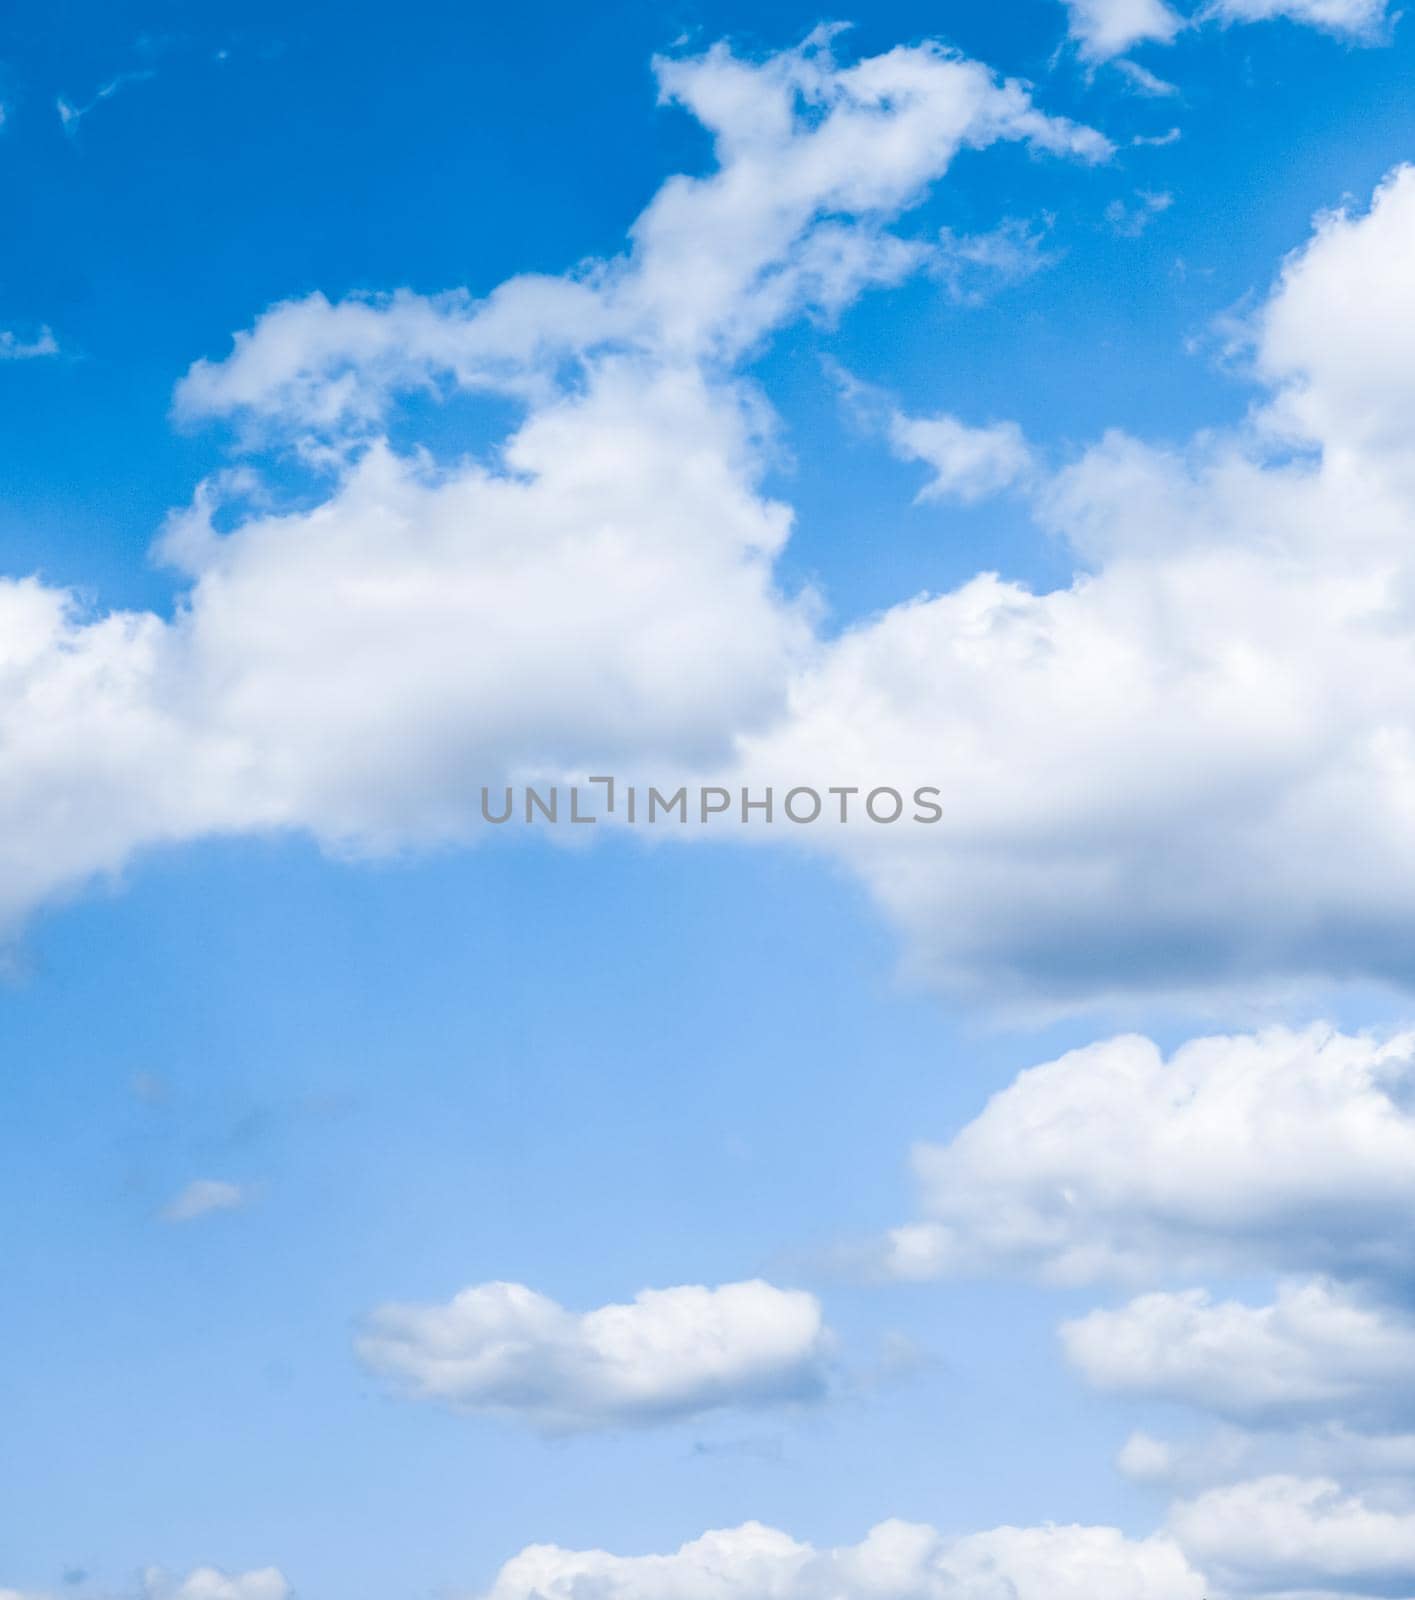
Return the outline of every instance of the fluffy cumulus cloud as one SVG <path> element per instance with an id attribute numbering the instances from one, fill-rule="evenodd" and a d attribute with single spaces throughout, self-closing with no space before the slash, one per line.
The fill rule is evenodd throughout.
<path id="1" fill-rule="evenodd" d="M 1407 1273 L 1415 1255 L 1415 1039 L 1405 1034 L 1384 1040 L 1315 1028 L 1300 1033 L 1278 1028 L 1255 1035 L 1195 1039 L 1168 1057 L 1142 1036 L 1124 1036 L 1087 1047 L 1023 1073 L 947 1144 L 919 1146 L 914 1158 L 924 1218 L 893 1233 L 885 1253 L 890 1270 L 903 1278 L 1012 1268 L 1070 1284 L 1109 1279 L 1163 1279 L 1212 1271 L 1318 1270 Z M 1292 1315 L 1268 1336 L 1318 1338 L 1317 1323 L 1347 1314 L 1349 1333 L 1364 1325 L 1376 1347 L 1382 1343 L 1352 1304 L 1324 1303 L 1318 1290 L 1302 1306 L 1304 1335 L 1295 1335 Z M 1193 1302 L 1164 1308 L 1148 1302 L 1145 1314 L 1214 1315 L 1212 1308 Z M 1239 1313 L 1229 1312 L 1228 1330 L 1255 1332 Z M 1350 1359 L 1384 1359 L 1369 1348 Z"/>
<path id="2" fill-rule="evenodd" d="M 969 503 L 1013 485 L 1031 470 L 1031 454 L 1019 427 L 1011 421 L 973 427 L 950 415 L 917 418 L 895 413 L 889 435 L 894 450 L 904 459 L 923 462 L 933 475 L 919 492 L 919 501 L 953 499 Z"/>
<path id="3" fill-rule="evenodd" d="M 1170 42 L 1184 25 L 1184 19 L 1162 0 L 1064 0 L 1068 14 L 1068 30 L 1084 57 L 1093 60 L 1107 60 L 1147 41 Z"/>
<path id="4" fill-rule="evenodd" d="M 1173 1536 L 1226 1593 L 1294 1596 L 1403 1596 L 1415 1591 L 1415 1510 L 1408 1505 L 1384 1504 L 1346 1493 L 1332 1480 L 1277 1475 L 1211 1491 L 1173 1509 L 1168 1523 Z"/>
<path id="5" fill-rule="evenodd" d="M 1134 1432 L 1116 1463 L 1128 1478 L 1189 1497 L 1174 1506 L 1165 1530 L 1205 1579 L 1207 1596 L 1325 1600 L 1415 1593 L 1415 1320 L 1407 1296 L 1415 1247 L 1415 1035 L 1378 1037 L 1317 1028 L 1195 1039 L 1166 1056 L 1151 1040 L 1127 1035 L 1089 1046 L 1022 1074 L 949 1142 L 915 1150 L 923 1219 L 893 1232 L 883 1249 L 885 1268 L 901 1278 L 1012 1270 L 1070 1287 L 1149 1279 L 1162 1287 L 1064 1320 L 1058 1332 L 1068 1361 L 1092 1387 L 1132 1400 L 1183 1407 L 1208 1424 L 1171 1440 Z M 1192 1285 L 1209 1274 L 1246 1282 L 1245 1295 Z M 1281 1273 L 1269 1299 L 1250 1285 Z"/>
<path id="6" fill-rule="evenodd" d="M 1415 170 L 1401 169 L 1381 187 L 1369 212 L 1326 215 L 1307 246 L 1291 258 L 1252 328 L 1254 368 L 1269 388 L 1245 427 L 1168 451 L 1113 432 L 1034 487 L 1035 515 L 1077 552 L 1077 579 L 1045 594 L 985 573 L 951 592 L 913 599 L 845 633 L 792 681 L 789 717 L 741 741 L 753 780 L 942 783 L 948 800 L 943 824 L 933 829 L 838 830 L 828 838 L 911 935 L 921 968 L 961 986 L 1067 1001 L 1126 991 L 1194 991 L 1241 983 L 1250 997 L 1316 978 L 1372 977 L 1403 983 L 1415 959 L 1415 837 L 1407 824 L 1415 798 L 1415 620 L 1408 529 L 1415 507 L 1409 338 L 1415 292 L 1400 265 L 1415 249 Z"/>
<path id="7" fill-rule="evenodd" d="M 94 613 L 76 596 L 27 579 L 0 583 L 0 735 L 8 752 L 0 788 L 0 920 L 124 864 L 136 850 L 209 834 L 300 827 L 343 849 L 378 849 L 472 832 L 477 784 L 509 774 L 653 760 L 705 767 L 727 761 L 740 734 L 783 713 L 790 678 L 813 648 L 810 596 L 783 596 L 771 570 L 792 518 L 759 487 L 772 457 L 772 416 L 731 366 L 775 326 L 800 315 L 828 317 L 871 284 L 888 284 L 929 261 L 931 247 L 890 230 L 962 150 L 1008 140 L 1083 161 L 1108 155 L 1102 136 L 1037 110 L 1024 88 L 934 45 L 903 48 L 841 66 L 824 32 L 799 49 L 751 62 L 723 50 L 657 63 L 662 95 L 698 116 L 716 140 L 716 170 L 668 181 L 632 228 L 625 254 L 558 277 L 516 277 L 484 300 L 404 294 L 332 304 L 319 296 L 271 309 L 222 362 L 197 364 L 176 395 L 179 417 L 232 416 L 247 442 L 291 447 L 326 483 L 318 504 L 280 508 L 249 469 L 218 476 L 167 529 L 160 551 L 189 581 L 175 616 Z M 525 415 L 490 457 L 448 465 L 390 448 L 381 431 L 399 391 L 455 388 L 512 395 Z"/>
<path id="8" fill-rule="evenodd" d="M 1406 1309 L 1382 1305 L 1347 1285 L 1320 1279 L 1284 1284 L 1273 1303 L 1260 1306 L 1218 1300 L 1204 1289 L 1147 1294 L 1118 1309 L 1101 1309 L 1062 1325 L 1061 1335 L 1068 1358 L 1094 1386 L 1120 1393 L 1178 1401 L 1239 1422 L 1271 1423 L 1330 1417 L 1382 1426 L 1415 1421 L 1415 1320 Z"/>
<path id="9" fill-rule="evenodd" d="M 1286 262 L 1275 293 L 1258 315 L 1254 355 L 1258 373 L 1274 393 L 1260 420 L 1274 434 L 1321 445 L 1331 472 L 1376 471 L 1407 491 L 1411 483 L 1409 457 L 1415 407 L 1415 335 L 1410 324 L 1410 275 L 1403 270 L 1415 238 L 1415 168 L 1407 165 L 1390 174 L 1366 213 L 1337 209 L 1317 218 L 1313 242 Z"/>
<path id="10" fill-rule="evenodd" d="M 822 1551 L 758 1523 L 710 1533 L 671 1554 L 631 1557 L 537 1545 L 522 1551 L 501 1570 L 486 1600 L 762 1600 L 1009 1600 L 1203 1600 L 1203 1582 L 1167 1537 L 1130 1541 L 1114 1529 L 1087 1527 L 1006 1528 L 949 1541 L 930 1527 L 895 1521 L 879 1525 L 858 1545 Z"/>
<path id="11" fill-rule="evenodd" d="M 215 1568 L 205 1567 L 193 1570 L 184 1579 L 176 1579 L 155 1567 L 144 1574 L 144 1592 L 148 1600 L 287 1600 L 292 1591 L 282 1572 L 272 1567 L 239 1574 L 227 1574 Z"/>
<path id="12" fill-rule="evenodd" d="M 648 370 L 631 359 L 605 359 L 586 392 L 540 407 L 505 447 L 504 470 L 433 471 L 376 443 L 358 457 L 332 498 L 313 512 L 253 517 L 235 536 L 215 537 L 198 517 L 173 526 L 167 539 L 195 575 L 189 609 L 178 625 L 183 691 L 198 714 L 251 760 L 246 791 L 260 815 L 369 848 L 468 832 L 480 784 L 499 775 L 557 764 L 616 766 L 646 750 L 687 763 L 725 757 L 731 728 L 761 721 L 779 708 L 786 665 L 805 647 L 804 612 L 776 595 L 769 568 L 790 526 L 787 510 L 756 495 L 750 409 L 730 387 L 708 385 L 692 368 Z"/>
<path id="13" fill-rule="evenodd" d="M 490 1283 L 466 1289 L 445 1305 L 386 1305 L 374 1313 L 358 1342 L 358 1354 L 369 1368 L 391 1379 L 404 1394 L 462 1410 L 508 1416 L 550 1433 L 670 1421 L 724 1407 L 756 1407 L 817 1399 L 826 1391 L 831 1341 L 815 1297 L 752 1280 L 713 1289 L 694 1285 L 640 1292 L 633 1301 L 576 1314 L 518 1283 Z"/>
<path id="14" fill-rule="evenodd" d="M 789 318 L 829 316 L 857 295 L 949 255 L 892 227 L 962 149 L 1006 139 L 1084 160 L 1107 154 L 1100 136 L 1039 112 L 1023 89 L 937 47 L 909 47 L 841 66 L 824 34 L 800 49 L 751 63 L 722 50 L 658 64 L 662 90 L 712 130 L 718 165 L 704 176 L 669 179 L 633 227 L 625 254 L 560 277 L 517 277 L 489 296 L 296 301 L 268 312 L 223 361 L 196 365 L 177 397 L 184 416 L 229 415 L 249 443 L 286 444 L 320 475 L 323 498 L 288 508 L 247 468 L 217 477 L 167 529 L 161 551 L 188 579 L 175 617 L 100 613 L 34 580 L 0 582 L 0 919 L 124 865 L 136 850 L 216 833 L 299 828 L 346 852 L 473 837 L 480 784 L 588 770 L 766 786 L 941 786 L 947 803 L 939 825 L 800 829 L 792 836 L 858 873 L 929 978 L 999 1000 L 1062 1008 L 1134 993 L 1279 995 L 1308 979 L 1407 982 L 1415 964 L 1415 649 L 1410 327 L 1415 326 L 1415 171 L 1393 173 L 1367 210 L 1324 215 L 1251 322 L 1251 361 L 1260 397 L 1245 425 L 1167 450 L 1112 432 L 1066 464 L 1045 463 L 1009 423 L 895 415 L 888 443 L 925 465 L 924 497 L 972 499 L 1010 485 L 1075 560 L 1075 580 L 1045 593 L 985 572 L 947 593 L 920 595 L 827 639 L 810 594 L 783 594 L 774 571 L 793 519 L 762 487 L 776 447 L 771 410 L 734 366 Z M 389 445 L 384 430 L 400 391 L 455 388 L 514 395 L 524 416 L 493 453 L 449 465 Z"/>

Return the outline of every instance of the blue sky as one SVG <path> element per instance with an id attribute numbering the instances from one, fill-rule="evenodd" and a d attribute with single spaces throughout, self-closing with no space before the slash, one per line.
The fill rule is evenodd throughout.
<path id="1" fill-rule="evenodd" d="M 0 31 L 0 178 L 12 239 L 0 281 L 0 936 L 0 1212 L 6 1244 L 0 1371 L 0 1599 L 377 1600 L 419 1595 L 524 1600 L 1344 1600 L 1415 1596 L 1415 1045 L 1409 1034 L 1415 855 L 1410 849 L 1415 192 L 1410 28 L 1373 0 L 1013 0 L 872 7 L 837 35 L 801 5 L 16 6 Z M 605 772 L 642 786 L 939 785 L 940 824 L 487 830 L 477 792 Z"/>

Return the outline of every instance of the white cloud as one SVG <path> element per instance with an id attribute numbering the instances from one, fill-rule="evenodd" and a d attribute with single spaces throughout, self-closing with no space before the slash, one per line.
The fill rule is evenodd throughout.
<path id="1" fill-rule="evenodd" d="M 1181 1402 L 1229 1419 L 1255 1423 L 1293 1422 L 1305 1418 L 1338 1417 L 1345 1422 L 1390 1427 L 1415 1420 L 1415 1318 L 1400 1308 L 1382 1305 L 1350 1287 L 1328 1280 L 1285 1283 L 1272 1304 L 1261 1306 L 1216 1301 L 1206 1290 L 1148 1294 L 1121 1308 L 1097 1310 L 1062 1325 L 1061 1336 L 1067 1357 L 1093 1386 L 1116 1392 Z"/>
<path id="2" fill-rule="evenodd" d="M 236 1184 L 220 1180 L 202 1179 L 190 1182 L 162 1212 L 163 1219 L 170 1222 L 186 1222 L 196 1220 L 214 1212 L 242 1208 L 248 1201 L 249 1195 L 246 1189 Z"/>
<path id="3" fill-rule="evenodd" d="M 1169 44 L 1192 20 L 1161 0 L 1061 0 L 1068 12 L 1068 32 L 1083 59 L 1094 62 L 1109 61 L 1144 43 Z M 1216 21 L 1226 25 L 1283 19 L 1370 43 L 1384 36 L 1390 17 L 1388 0 L 1208 0 L 1193 13 L 1192 22 Z M 1154 80 L 1162 93 L 1169 87 Z"/>
<path id="4" fill-rule="evenodd" d="M 28 341 L 9 329 L 0 330 L 0 361 L 42 358 L 58 354 L 59 347 L 50 329 L 45 325 Z"/>
<path id="5" fill-rule="evenodd" d="M 564 358 L 626 347 L 673 364 L 739 356 L 770 329 L 801 313 L 836 311 L 873 282 L 893 283 L 927 258 L 927 249 L 889 234 L 888 225 L 946 171 L 957 151 L 1009 139 L 1090 161 L 1106 158 L 1112 146 L 1095 131 L 1038 112 L 1022 87 L 936 45 L 901 48 L 844 67 L 829 51 L 833 29 L 821 29 L 801 48 L 749 63 L 719 45 L 701 56 L 656 61 L 662 99 L 686 107 L 714 136 L 719 169 L 703 178 L 670 178 L 630 230 L 630 249 L 621 257 L 589 264 L 566 278 L 518 276 L 478 303 L 458 293 L 431 300 L 410 293 L 331 306 L 321 295 L 275 307 L 242 335 L 225 361 L 197 363 L 177 391 L 179 415 L 254 414 L 306 431 L 381 415 L 393 391 L 442 378 L 466 386 L 539 393 Z"/>
<path id="6" fill-rule="evenodd" d="M 183 1578 L 176 1577 L 157 1567 L 150 1567 L 142 1575 L 142 1592 L 145 1600 L 290 1600 L 291 1587 L 280 1571 L 274 1568 L 257 1569 L 241 1574 L 227 1574 L 213 1567 L 196 1568 Z M 51 1596 L 0 1588 L 0 1600 L 54 1600 Z"/>
<path id="7" fill-rule="evenodd" d="M 915 497 L 915 504 L 950 499 L 967 505 L 1019 484 L 1033 473 L 1033 455 L 1018 424 L 1006 421 L 982 426 L 971 425 L 952 415 L 913 416 L 900 411 L 878 387 L 862 381 L 828 358 L 824 369 L 837 385 L 845 411 L 865 432 L 883 436 L 899 459 L 924 463 L 932 474 Z"/>
<path id="8" fill-rule="evenodd" d="M 0 923 L 127 862 L 135 851 L 211 834 L 298 827 L 351 852 L 472 835 L 478 785 L 513 775 L 631 762 L 724 765 L 739 734 L 782 712 L 791 671 L 813 647 L 810 601 L 780 594 L 771 567 L 790 529 L 790 511 L 759 490 L 772 456 L 772 418 L 753 388 L 730 377 L 730 364 L 776 323 L 803 314 L 828 316 L 872 282 L 892 282 L 931 253 L 888 230 L 962 150 L 1009 139 L 1088 160 L 1110 150 L 1099 134 L 1037 112 L 1024 89 L 934 45 L 899 50 L 840 66 L 820 34 L 798 50 L 750 63 L 724 51 L 658 64 L 663 96 L 689 108 L 714 133 L 720 166 L 706 176 L 671 178 L 632 228 L 629 251 L 561 278 L 517 277 L 482 302 L 404 294 L 332 305 L 320 297 L 273 308 L 222 363 L 197 363 L 176 396 L 181 417 L 229 412 L 254 436 L 286 440 L 332 478 L 319 505 L 281 514 L 251 495 L 251 474 L 217 478 L 169 528 L 161 552 L 192 580 L 175 617 L 92 613 L 74 596 L 30 580 L 0 582 Z M 502 389 L 527 403 L 526 419 L 487 461 L 440 466 L 390 449 L 377 435 L 397 391 L 435 385 Z M 212 531 L 219 510 L 235 530 Z"/>
<path id="9" fill-rule="evenodd" d="M 1112 231 L 1121 237 L 1139 237 L 1156 217 L 1173 207 L 1173 197 L 1170 193 L 1136 190 L 1133 204 L 1118 198 L 1106 205 L 1105 218 Z"/>
<path id="10" fill-rule="evenodd" d="M 1333 33 L 1368 40 L 1380 38 L 1389 19 L 1389 0 L 1211 0 L 1203 14 L 1228 23 L 1253 22 L 1283 18 Z"/>
<path id="11" fill-rule="evenodd" d="M 141 69 L 119 73 L 96 90 L 91 100 L 87 104 L 79 105 L 62 96 L 56 97 L 55 108 L 64 132 L 71 136 L 77 133 L 81 122 L 103 103 L 128 85 L 148 81 L 156 75 L 154 69 Z"/>
<path id="12" fill-rule="evenodd" d="M 1043 595 L 985 572 L 952 592 L 916 597 L 825 642 L 813 629 L 812 597 L 783 597 L 773 577 L 792 514 L 761 491 L 774 452 L 770 412 L 726 367 L 782 318 L 818 314 L 930 257 L 888 231 L 960 147 L 1011 137 L 1090 158 L 1108 148 L 1093 134 L 1040 116 L 1021 89 L 935 48 L 899 50 L 842 68 L 821 41 L 755 65 L 721 52 L 660 68 L 665 90 L 714 130 L 720 166 L 707 177 L 670 179 L 633 229 L 628 253 L 561 279 L 516 278 L 487 300 L 308 301 L 269 312 L 224 363 L 197 365 L 180 395 L 185 412 L 222 411 L 293 442 L 334 475 L 321 504 L 280 514 L 217 482 L 170 529 L 163 549 L 192 579 L 178 616 L 96 615 L 33 580 L 0 583 L 0 917 L 6 919 L 129 860 L 135 850 L 210 834 L 297 827 L 351 852 L 473 836 L 477 787 L 515 776 L 591 769 L 767 784 L 943 785 L 947 812 L 936 829 L 823 828 L 798 841 L 840 855 L 905 934 L 918 970 L 976 995 L 1058 1008 L 1159 991 L 1188 999 L 1238 985 L 1260 1000 L 1312 979 L 1408 981 L 1415 964 L 1415 732 L 1415 572 L 1406 531 L 1415 512 L 1408 327 L 1415 326 L 1415 287 L 1398 267 L 1415 246 L 1415 174 L 1395 173 L 1367 213 L 1324 216 L 1253 324 L 1253 370 L 1265 389 L 1250 425 L 1167 451 L 1112 433 L 1063 470 L 1027 478 L 1038 523 L 1075 551 L 1075 581 Z M 508 388 L 528 403 L 527 418 L 489 460 L 439 467 L 376 440 L 397 389 L 429 383 Z M 1022 446 L 992 426 L 987 471 Z M 237 527 L 213 532 L 218 505 Z"/>
<path id="13" fill-rule="evenodd" d="M 1415 1590 L 1415 1511 L 1347 1494 L 1332 1480 L 1279 1475 L 1211 1491 L 1172 1510 L 1168 1527 L 1188 1555 L 1229 1592 L 1275 1595 L 1405 1595 Z"/>
<path id="14" fill-rule="evenodd" d="M 1115 67 L 1128 81 L 1135 92 L 1154 98 L 1167 98 L 1180 94 L 1178 86 L 1162 78 L 1135 61 L 1123 58 L 1115 61 Z M 1178 129 L 1174 129 L 1161 136 L 1137 136 L 1131 139 L 1132 146 L 1160 146 L 1174 141 L 1179 135 Z"/>
<path id="15" fill-rule="evenodd" d="M 1170 1442 L 1158 1439 L 1143 1431 L 1137 1431 L 1128 1437 L 1117 1456 L 1116 1467 L 1126 1477 L 1138 1483 L 1166 1483 L 1175 1475 L 1177 1450 Z"/>
<path id="16" fill-rule="evenodd" d="M 1147 1038 L 1124 1036 L 1084 1048 L 1022 1074 L 946 1145 L 921 1145 L 914 1155 L 924 1219 L 891 1235 L 886 1265 L 901 1277 L 1013 1269 L 1069 1284 L 1117 1278 L 1172 1279 L 1210 1270 L 1279 1269 L 1353 1272 L 1409 1270 L 1415 1250 L 1415 1126 L 1415 1037 L 1403 1034 L 1386 1041 L 1316 1029 L 1192 1040 L 1167 1059 Z"/>
<path id="17" fill-rule="evenodd" d="M 1407 456 L 1415 431 L 1415 336 L 1411 316 L 1412 282 L 1404 266 L 1415 246 L 1415 166 L 1401 166 L 1384 181 L 1367 213 L 1342 208 L 1319 215 L 1311 243 L 1287 259 L 1276 291 L 1258 315 L 1255 330 L 1256 370 L 1276 394 L 1261 420 L 1276 433 L 1322 444 L 1333 468 L 1395 474 L 1398 486 L 1408 491 L 1412 480 Z"/>
<path id="18" fill-rule="evenodd" d="M 928 261 L 929 270 L 946 286 L 951 297 L 960 304 L 981 305 L 995 290 L 1027 279 L 1051 265 L 1056 257 L 1045 250 L 1045 238 L 1052 219 L 1046 216 L 1036 223 L 1017 218 L 1006 218 L 995 229 L 965 235 L 948 228 L 940 230 L 938 242 Z"/>
<path id="19" fill-rule="evenodd" d="M 649 372 L 633 361 L 602 363 L 582 394 L 538 409 L 504 449 L 505 472 L 470 466 L 439 474 L 375 444 L 347 471 L 333 497 L 311 513 L 253 518 L 235 536 L 213 537 L 200 517 L 175 527 L 168 542 L 197 576 L 178 638 L 187 695 L 205 727 L 247 763 L 232 779 L 254 819 L 310 827 L 327 839 L 374 848 L 471 832 L 479 785 L 518 770 L 622 764 L 647 752 L 682 763 L 725 759 L 734 729 L 760 723 L 780 709 L 788 665 L 809 643 L 806 613 L 776 593 L 770 567 L 790 528 L 787 508 L 759 497 L 750 396 L 683 370 Z"/>
<path id="20" fill-rule="evenodd" d="M 671 1554 L 623 1558 L 600 1551 L 571 1551 L 548 1545 L 527 1548 L 503 1567 L 486 1600 L 763 1600 L 992 1600 L 1203 1600 L 1203 1582 L 1167 1539 L 1128 1540 L 1116 1529 L 1099 1527 L 1004 1528 L 951 1541 L 929 1527 L 895 1521 L 877 1525 L 859 1545 L 821 1551 L 759 1523 L 708 1533 Z"/>
<path id="21" fill-rule="evenodd" d="M 210 1567 L 197 1568 L 180 1580 L 171 1577 L 158 1568 L 150 1568 L 144 1575 L 144 1593 L 147 1600 L 287 1600 L 292 1591 L 282 1573 L 274 1568 L 259 1569 L 236 1575 L 229 1575 Z"/>
<path id="22" fill-rule="evenodd" d="M 1070 36 L 1076 41 L 1082 55 L 1092 61 L 1108 60 L 1143 42 L 1169 43 L 1184 25 L 1184 18 L 1161 0 L 1063 0 L 1068 12 Z"/>
<path id="23" fill-rule="evenodd" d="M 465 1411 L 507 1415 L 550 1433 L 669 1421 L 724 1407 L 754 1407 L 820 1398 L 826 1387 L 830 1340 L 815 1297 L 756 1280 L 714 1288 L 687 1286 L 640 1292 L 633 1301 L 576 1314 L 518 1283 L 490 1283 L 463 1290 L 447 1305 L 387 1305 L 374 1312 L 356 1346 L 366 1366 L 394 1380 L 407 1395 Z"/>
<path id="24" fill-rule="evenodd" d="M 1415 572 L 1407 532 L 1415 507 L 1409 327 L 1415 326 L 1415 283 L 1398 265 L 1415 250 L 1415 170 L 1402 169 L 1382 186 L 1369 213 L 1323 217 L 1310 244 L 1292 257 L 1253 328 L 1255 369 L 1269 387 L 1251 425 L 1169 452 L 1113 432 L 1035 489 L 1036 518 L 1074 549 L 1080 570 L 1072 583 L 1043 594 L 985 572 L 952 592 L 920 596 L 846 631 L 795 677 L 787 720 L 742 740 L 742 774 L 753 783 L 944 785 L 947 811 L 938 828 L 817 832 L 807 842 L 846 859 L 910 936 L 918 970 L 967 992 L 1062 1007 L 1138 993 L 1191 997 L 1241 985 L 1249 1000 L 1279 998 L 1300 982 L 1361 977 L 1404 984 L 1415 961 L 1415 731 Z"/>
<path id="25" fill-rule="evenodd" d="M 896 412 L 891 419 L 889 438 L 895 452 L 903 458 L 923 462 L 934 474 L 917 496 L 920 501 L 952 498 L 968 504 L 1010 487 L 1028 474 L 1032 464 L 1031 453 L 1018 425 L 1008 421 L 980 427 L 971 426 L 952 416 L 912 417 Z"/>
<path id="26" fill-rule="evenodd" d="M 1415 1432 L 1365 1433 L 1335 1421 L 1297 1426 L 1246 1426 L 1223 1424 L 1206 1432 L 1163 1441 L 1144 1431 L 1132 1433 L 1117 1456 L 1117 1466 L 1124 1475 L 1137 1482 L 1185 1493 L 1277 1475 L 1332 1478 L 1346 1485 L 1387 1495 L 1393 1487 L 1415 1480 Z"/>

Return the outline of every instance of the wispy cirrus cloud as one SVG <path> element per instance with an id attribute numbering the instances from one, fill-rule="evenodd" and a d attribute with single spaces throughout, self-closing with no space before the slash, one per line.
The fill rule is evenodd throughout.
<path id="1" fill-rule="evenodd" d="M 55 109 L 65 133 L 72 135 L 77 133 L 81 124 L 94 110 L 128 86 L 149 81 L 156 75 L 155 68 L 142 68 L 119 73 L 104 83 L 87 102 L 79 103 L 62 96 L 55 98 Z"/>
<path id="2" fill-rule="evenodd" d="M 9 329 L 0 329 L 0 361 L 25 360 L 53 356 L 59 354 L 59 345 L 52 332 L 47 326 L 42 326 L 37 332 L 26 338 Z"/>
<path id="3" fill-rule="evenodd" d="M 1140 43 L 1155 42 L 1166 44 L 1172 41 L 1185 25 L 1185 18 L 1162 0 L 1063 0 L 1068 16 L 1068 31 L 1084 58 L 1093 61 L 1102 61 L 1121 55 Z"/>
<path id="4" fill-rule="evenodd" d="M 1037 219 L 1006 218 L 994 229 L 969 234 L 959 233 L 947 227 L 941 230 L 928 262 L 928 270 L 944 284 L 951 298 L 963 305 L 981 305 L 1004 288 L 1020 283 L 1051 266 L 1060 257 L 1046 245 L 1053 219 L 1048 216 Z"/>
<path id="5" fill-rule="evenodd" d="M 1375 43 L 1387 37 L 1394 20 L 1388 0 L 1208 0 L 1182 11 L 1162 0 L 1061 0 L 1067 11 L 1069 33 L 1083 59 L 1094 63 L 1110 61 L 1143 44 L 1170 45 L 1184 29 L 1209 22 L 1227 25 L 1285 20 L 1361 43 Z"/>

